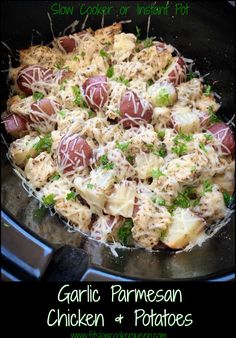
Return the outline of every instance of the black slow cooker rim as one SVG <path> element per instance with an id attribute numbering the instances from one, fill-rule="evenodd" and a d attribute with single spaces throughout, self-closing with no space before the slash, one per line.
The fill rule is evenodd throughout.
<path id="1" fill-rule="evenodd" d="M 127 274 L 120 272 L 118 273 L 113 271 L 112 269 L 104 268 L 95 264 L 92 264 L 85 273 L 85 277 L 82 277 L 82 280 L 86 280 L 88 273 L 93 277 L 106 280 L 113 280 L 117 277 L 124 281 L 141 281 L 172 282 L 188 282 L 211 281 L 226 281 L 235 279 L 235 268 L 234 266 L 226 268 L 227 269 L 222 269 L 214 273 L 211 273 L 200 276 L 195 277 L 179 278 L 146 278 L 145 275 L 142 279 L 135 277 L 133 277 Z M 44 244 L 48 245 L 50 247 L 54 248 L 55 250 L 63 246 L 59 245 L 53 245 L 46 239 L 34 232 L 29 228 L 25 226 L 14 217 L 6 208 L 2 207 L 1 212 L 5 213 L 9 218 L 10 220 L 14 222 L 37 240 Z"/>

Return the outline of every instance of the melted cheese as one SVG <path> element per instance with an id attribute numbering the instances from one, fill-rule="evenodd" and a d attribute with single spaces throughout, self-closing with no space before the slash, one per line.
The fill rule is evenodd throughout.
<path id="1" fill-rule="evenodd" d="M 12 94 L 7 103 L 7 113 L 14 113 L 27 119 L 28 134 L 12 142 L 9 148 L 9 156 L 24 188 L 42 202 L 43 197 L 51 194 L 55 195 L 55 211 L 67 220 L 67 223 L 99 240 L 113 242 L 119 248 L 117 232 L 123 223 L 124 217 L 133 219 L 132 235 L 135 246 L 151 249 L 162 241 L 171 248 L 184 248 L 202 237 L 203 230 L 205 223 L 220 222 L 227 214 L 228 210 L 224 204 L 222 192 L 226 191 L 232 194 L 234 181 L 234 163 L 232 157 L 223 152 L 221 142 L 215 137 L 207 138 L 205 130 L 211 112 L 216 112 L 220 106 L 213 94 L 208 96 L 203 93 L 203 78 L 186 81 L 185 70 L 192 71 L 193 61 L 182 57 L 185 63 L 184 70 L 176 63 L 178 58 L 173 52 L 180 54 L 175 48 L 159 41 L 154 41 L 152 46 L 145 48 L 143 43 L 139 44 L 135 35 L 130 33 L 122 33 L 121 22 L 94 31 L 89 28 L 80 35 L 74 31 L 77 21 L 72 25 L 73 31 L 68 37 L 75 42 L 75 49 L 68 55 L 60 43 L 61 39 L 54 37 L 52 47 L 37 45 L 20 51 L 20 67 L 9 69 L 9 78 L 13 81 Z M 152 123 L 137 124 L 139 119 L 136 115 L 139 109 L 134 93 L 139 97 L 142 107 L 142 118 L 153 101 L 150 92 L 150 79 L 154 82 L 153 89 L 164 81 L 169 81 L 170 71 L 173 78 L 178 77 L 177 94 L 177 101 L 171 107 L 153 107 Z M 42 111 L 33 96 L 22 98 L 16 82 L 17 76 L 24 66 L 31 66 L 32 73 L 22 77 L 25 86 L 51 100 L 55 114 L 49 115 Z M 184 189 L 191 186 L 195 187 L 200 204 L 190 209 L 177 208 L 172 217 L 167 208 Z M 73 171 L 68 173 L 63 171 L 72 164 L 67 151 L 75 151 L 76 134 L 82 136 L 92 149 L 92 157 L 87 167 L 84 150 L 77 154 L 77 162 Z M 109 98 L 96 104 L 94 83 L 84 90 L 83 85 L 87 78 L 107 74 L 107 82 L 100 85 Z M 134 111 L 134 116 L 129 116 L 128 110 L 125 117 L 132 120 L 136 126 L 129 129 L 123 128 L 120 116 L 120 107 L 121 97 L 128 91 L 130 92 L 128 100 Z M 38 155 L 34 146 L 45 133 L 51 133 L 52 143 L 50 153 L 42 152 Z M 176 145 L 176 137 L 178 132 L 192 135 L 189 141 L 179 139 L 184 145 L 184 152 L 179 154 L 172 150 Z M 210 180 L 213 184 L 213 190 L 202 196 L 202 180 Z M 69 135 L 65 145 L 65 156 L 61 160 L 59 152 L 60 141 L 65 135 Z M 83 103 L 87 97 L 97 109 L 93 111 Z M 100 156 L 105 156 L 109 165 L 103 167 L 99 161 Z M 53 182 L 50 177 L 56 172 L 60 172 L 61 177 Z M 48 69 L 43 73 L 32 66 L 37 64 Z M 76 191 L 76 198 L 67 200 L 67 195 L 72 191 Z M 152 178 L 153 169 L 161 171 L 160 177 Z M 157 197 L 164 200 L 164 206 L 153 202 Z M 32 102 L 38 105 L 38 112 L 31 109 Z M 164 149 L 165 157 L 158 156 L 159 149 Z M 80 96 L 76 97 L 74 90 L 75 85 L 80 92 Z M 162 138 L 158 137 L 159 131 L 166 132 Z M 31 83 L 36 76 L 37 82 Z M 16 118 L 14 123 L 19 127 Z"/>

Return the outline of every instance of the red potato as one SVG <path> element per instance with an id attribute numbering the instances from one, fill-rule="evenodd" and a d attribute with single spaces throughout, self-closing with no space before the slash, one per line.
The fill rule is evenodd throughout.
<path id="1" fill-rule="evenodd" d="M 87 79 L 83 84 L 83 90 L 85 99 L 90 108 L 94 110 L 99 110 L 104 106 L 108 99 L 108 88 L 107 77 L 105 76 L 95 76 Z"/>
<path id="2" fill-rule="evenodd" d="M 57 39 L 57 42 L 59 46 L 60 47 L 67 53 L 71 53 L 75 50 L 78 45 L 78 43 L 76 39 L 76 35 L 79 36 L 79 37 L 82 41 L 88 33 L 89 35 L 89 33 L 85 31 L 81 31 L 81 32 L 75 34 L 71 36 L 64 36 Z"/>
<path id="3" fill-rule="evenodd" d="M 186 66 L 184 61 L 183 58 L 179 57 L 175 57 L 173 61 L 167 69 L 163 76 L 163 77 L 168 79 L 169 81 L 175 85 L 179 85 L 181 83 L 186 81 Z"/>
<path id="4" fill-rule="evenodd" d="M 139 98 L 137 94 L 132 91 L 127 91 L 123 96 L 121 99 L 120 104 L 120 120 L 124 128 L 129 128 L 132 126 L 136 127 L 140 125 L 141 122 L 150 123 L 152 118 L 153 113 L 153 109 L 152 107 L 146 100 Z"/>
<path id="5" fill-rule="evenodd" d="M 58 103 L 54 101 L 47 98 L 44 98 L 40 100 L 36 102 L 35 102 L 31 105 L 30 120 L 32 122 L 38 122 L 48 120 L 49 116 L 56 114 L 56 112 L 59 108 L 59 107 Z"/>
<path id="6" fill-rule="evenodd" d="M 61 69 L 63 70 L 58 70 L 55 74 L 55 79 L 56 83 L 61 84 L 64 82 L 62 81 L 68 80 L 73 78 L 74 74 L 73 72 L 65 69 Z"/>
<path id="7" fill-rule="evenodd" d="M 64 174 L 67 173 L 72 173 L 79 167 L 87 167 L 90 163 L 92 156 L 92 151 L 90 147 L 86 141 L 81 137 L 77 134 L 70 135 L 65 135 L 61 140 L 58 147 L 58 162 L 59 166 Z"/>
<path id="8" fill-rule="evenodd" d="M 106 223 L 106 227 L 110 229 L 110 230 L 105 236 L 109 237 L 115 229 L 122 222 L 123 218 L 122 216 L 115 217 L 111 215 L 107 215 L 106 217 L 105 215 Z M 104 237 L 103 228 L 95 221 L 91 228 L 91 232 L 92 236 L 93 237 L 97 240 L 104 240 Z"/>
<path id="9" fill-rule="evenodd" d="M 24 92 L 24 93 L 28 95 L 32 95 L 34 86 L 38 86 L 36 85 L 43 82 L 48 82 L 52 80 L 53 78 L 53 74 L 51 70 L 38 65 L 31 65 L 33 66 L 29 66 L 22 68 L 17 77 L 17 84 L 20 90 Z"/>
<path id="10" fill-rule="evenodd" d="M 100 229 L 95 229 L 95 228 L 93 225 L 90 230 L 93 238 L 94 238 L 99 241 L 103 238 L 102 237 Z"/>
<path id="11" fill-rule="evenodd" d="M 65 36 L 63 37 L 62 37 L 58 39 L 58 43 L 66 53 L 70 53 L 73 52 L 76 47 L 76 41 L 73 37 Z"/>
<path id="12" fill-rule="evenodd" d="M 159 42 L 156 42 L 155 46 L 157 51 L 160 52 L 165 51 L 163 50 L 167 50 L 167 45 L 163 42 L 157 41 Z"/>
<path id="13" fill-rule="evenodd" d="M 16 114 L 9 114 L 4 118 L 3 122 L 5 126 L 5 128 L 8 134 L 9 134 L 15 138 L 18 138 L 24 136 L 27 132 L 27 123 L 26 119 Z"/>
<path id="14" fill-rule="evenodd" d="M 210 115 L 204 112 L 200 111 L 199 110 L 198 116 L 200 120 L 200 126 L 203 127 L 207 127 L 209 125 Z"/>
<path id="15" fill-rule="evenodd" d="M 85 31 L 78 32 L 77 34 L 81 40 L 83 40 L 87 37 L 85 36 L 90 36 L 92 35 L 88 32 L 84 30 Z"/>
<path id="16" fill-rule="evenodd" d="M 220 141 L 221 145 L 221 151 L 225 154 L 229 154 L 234 155 L 235 151 L 235 144 L 234 135 L 230 128 L 223 122 L 219 122 L 209 127 L 207 130 L 214 135 L 214 137 L 218 139 Z"/>

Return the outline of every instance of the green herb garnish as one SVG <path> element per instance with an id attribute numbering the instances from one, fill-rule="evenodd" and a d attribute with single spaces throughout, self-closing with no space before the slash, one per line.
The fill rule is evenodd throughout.
<path id="1" fill-rule="evenodd" d="M 73 56 L 72 60 L 74 61 L 78 61 L 79 60 L 78 56 L 74 55 L 76 56 Z"/>
<path id="2" fill-rule="evenodd" d="M 108 53 L 103 49 L 102 48 L 99 52 L 99 55 L 103 57 L 109 57 Z"/>
<path id="3" fill-rule="evenodd" d="M 119 109 L 114 109 L 114 113 L 118 114 L 116 115 L 121 115 L 121 113 Z"/>
<path id="4" fill-rule="evenodd" d="M 212 114 L 209 119 L 209 122 L 212 124 L 216 123 L 220 121 L 222 121 L 216 116 L 218 115 Z"/>
<path id="5" fill-rule="evenodd" d="M 159 149 L 157 153 L 160 157 L 164 158 L 167 154 L 167 151 L 165 146 L 163 144 L 160 149 Z"/>
<path id="6" fill-rule="evenodd" d="M 150 38 L 146 38 L 143 42 L 144 48 L 148 48 L 152 46 L 153 46 L 153 40 Z"/>
<path id="7" fill-rule="evenodd" d="M 200 198 L 195 199 L 193 202 L 192 200 L 192 205 L 190 206 L 194 207 L 198 205 L 199 205 L 200 201 Z"/>
<path id="8" fill-rule="evenodd" d="M 193 136 L 191 135 L 187 135 L 181 132 L 173 139 L 173 142 L 176 144 L 180 143 L 179 142 L 179 140 L 183 140 L 187 142 L 189 142 L 193 140 Z"/>
<path id="9" fill-rule="evenodd" d="M 109 162 L 108 159 L 107 155 L 103 154 L 105 155 L 102 155 L 99 159 L 100 164 L 105 165 Z"/>
<path id="10" fill-rule="evenodd" d="M 167 231 L 168 230 L 164 230 L 161 232 L 160 239 L 159 237 L 160 241 L 163 241 L 166 235 Z"/>
<path id="11" fill-rule="evenodd" d="M 194 205 L 195 202 L 196 204 L 196 193 L 194 188 L 192 187 L 186 187 L 183 191 L 178 193 L 177 197 L 174 199 L 172 208 L 173 210 L 177 207 L 186 208 L 188 208 Z"/>
<path id="12" fill-rule="evenodd" d="M 154 179 L 158 179 L 162 176 L 166 176 L 159 168 L 158 169 L 154 169 L 152 170 L 151 175 Z"/>
<path id="13" fill-rule="evenodd" d="M 110 170 L 114 168 L 114 164 L 112 163 L 108 163 L 102 167 L 104 168 L 102 169 L 109 170 Z"/>
<path id="14" fill-rule="evenodd" d="M 151 79 L 150 79 L 147 81 L 147 85 L 150 86 L 154 84 L 154 81 Z"/>
<path id="15" fill-rule="evenodd" d="M 232 201 L 232 196 L 227 192 L 223 192 L 223 196 L 224 200 L 226 206 L 230 206 L 229 205 Z"/>
<path id="16" fill-rule="evenodd" d="M 72 86 L 72 90 L 75 98 L 74 102 L 79 106 L 81 106 L 81 105 L 83 101 L 83 99 L 81 95 L 80 88 L 77 86 Z"/>
<path id="17" fill-rule="evenodd" d="M 179 156 L 180 156 L 184 155 L 187 151 L 187 147 L 186 144 L 182 143 L 180 143 L 174 147 L 172 147 L 171 151 Z"/>
<path id="18" fill-rule="evenodd" d="M 204 143 L 200 142 L 199 144 L 199 148 L 203 150 L 205 152 L 207 152 L 206 148 Z"/>
<path id="19" fill-rule="evenodd" d="M 67 194 L 66 199 L 67 200 L 75 200 L 76 198 L 76 193 L 72 191 L 71 192 Z"/>
<path id="20" fill-rule="evenodd" d="M 197 78 L 198 76 L 196 72 L 189 72 L 187 75 L 187 81 L 189 81 L 194 78 Z"/>
<path id="21" fill-rule="evenodd" d="M 63 118 L 65 118 L 66 114 L 65 111 L 61 110 L 62 111 L 58 111 L 58 114 Z"/>
<path id="22" fill-rule="evenodd" d="M 127 86 L 129 86 L 130 81 L 126 79 L 122 76 L 121 76 L 117 78 L 114 78 L 114 80 L 123 84 Z"/>
<path id="23" fill-rule="evenodd" d="M 136 37 L 139 38 L 140 38 L 141 34 L 141 30 L 137 25 L 136 28 Z"/>
<path id="24" fill-rule="evenodd" d="M 154 145 L 152 144 L 145 143 L 145 145 L 148 149 L 150 152 L 154 151 Z"/>
<path id="25" fill-rule="evenodd" d="M 33 98 L 35 101 L 42 100 L 40 99 L 44 98 L 44 94 L 40 92 L 34 92 L 33 94 Z"/>
<path id="26" fill-rule="evenodd" d="M 130 245 L 132 241 L 132 231 L 133 223 L 132 219 L 126 219 L 125 221 L 119 229 L 117 233 L 118 238 L 120 242 L 124 245 Z"/>
<path id="27" fill-rule="evenodd" d="M 211 106 L 208 106 L 208 109 L 207 107 L 209 114 L 214 114 L 214 110 L 212 105 L 209 105 Z"/>
<path id="28" fill-rule="evenodd" d="M 88 189 L 93 189 L 94 187 L 94 185 L 90 183 L 88 183 L 87 186 Z"/>
<path id="29" fill-rule="evenodd" d="M 89 110 L 88 113 L 89 118 L 92 118 L 94 116 L 94 112 L 91 110 Z"/>
<path id="30" fill-rule="evenodd" d="M 208 106 L 208 111 L 210 115 L 209 122 L 212 124 L 219 122 L 220 120 L 215 113 L 212 105 L 210 106 Z"/>
<path id="31" fill-rule="evenodd" d="M 206 139 L 207 140 L 212 140 L 213 138 L 214 137 L 210 134 L 204 134 L 204 136 Z"/>
<path id="32" fill-rule="evenodd" d="M 41 136 L 39 141 L 33 145 L 33 147 L 36 151 L 37 155 L 44 151 L 50 153 L 53 141 L 52 140 L 51 134 L 46 134 L 46 135 L 42 137 Z"/>
<path id="33" fill-rule="evenodd" d="M 203 188 L 202 197 L 205 193 L 209 192 L 212 192 L 212 187 L 213 187 L 212 183 L 208 180 L 205 180 L 203 183 Z"/>
<path id="34" fill-rule="evenodd" d="M 77 86 L 72 86 L 72 90 L 75 98 L 74 103 L 80 107 L 88 108 L 87 107 L 87 105 L 83 98 L 82 94 L 81 96 L 80 88 Z"/>
<path id="35" fill-rule="evenodd" d="M 42 199 L 42 203 L 43 201 L 44 206 L 48 207 L 49 206 L 53 206 L 55 203 L 55 194 L 50 194 L 46 196 L 45 195 Z"/>
<path id="36" fill-rule="evenodd" d="M 173 202 L 173 206 L 176 208 L 178 207 L 185 208 L 189 208 L 190 206 L 190 201 L 187 195 L 183 193 L 178 193 L 177 197 L 175 198 Z"/>
<path id="37" fill-rule="evenodd" d="M 59 62 L 55 64 L 54 67 L 60 70 L 60 68 L 61 70 L 63 66 L 63 62 Z"/>
<path id="38" fill-rule="evenodd" d="M 126 158 L 128 162 L 132 165 L 134 162 L 134 157 L 130 155 L 129 154 Z"/>
<path id="39" fill-rule="evenodd" d="M 158 100 L 157 100 L 159 105 L 164 106 L 168 106 L 166 105 L 170 104 L 170 96 L 166 88 L 161 88 L 159 91 L 158 96 Z"/>
<path id="40" fill-rule="evenodd" d="M 106 73 L 106 75 L 109 79 L 110 78 L 114 75 L 114 67 L 112 66 L 110 67 L 109 67 Z"/>
<path id="41" fill-rule="evenodd" d="M 192 140 L 193 138 L 193 136 L 191 135 L 187 135 L 183 133 L 180 132 L 173 140 L 176 146 L 171 149 L 172 152 L 178 154 L 176 155 L 181 156 L 187 152 L 187 147 L 185 143 L 183 143 L 183 141 L 188 142 Z"/>
<path id="42" fill-rule="evenodd" d="M 161 206 L 165 206 L 166 205 L 166 201 L 162 198 L 157 196 L 155 196 L 151 198 L 152 202 Z"/>
<path id="43" fill-rule="evenodd" d="M 54 181 L 59 180 L 61 176 L 60 175 L 58 172 L 55 172 L 53 176 L 51 177 L 52 181 Z"/>
<path id="44" fill-rule="evenodd" d="M 161 157 L 165 157 L 166 155 L 166 149 L 164 145 L 159 149 L 158 149 L 152 144 L 145 144 L 145 145 L 149 152 L 153 153 L 153 154 Z"/>
<path id="45" fill-rule="evenodd" d="M 122 143 L 116 142 L 116 147 L 123 152 L 127 151 L 127 150 L 129 146 L 130 142 Z"/>
<path id="46" fill-rule="evenodd" d="M 185 194 L 179 193 L 178 192 L 178 196 L 174 199 L 174 206 L 177 207 L 186 208 L 190 207 L 190 203 L 189 199 Z"/>
<path id="47" fill-rule="evenodd" d="M 167 209 L 170 214 L 173 215 L 173 213 L 176 208 L 177 207 L 173 204 L 171 205 L 166 206 Z"/>
<path id="48" fill-rule="evenodd" d="M 158 132 L 157 135 L 159 139 L 163 140 L 165 136 L 165 132 L 166 131 L 162 130 Z"/>
<path id="49" fill-rule="evenodd" d="M 211 95 L 212 89 L 211 85 L 207 85 L 205 88 L 205 89 L 203 93 L 205 96 L 210 96 Z"/>
<path id="50" fill-rule="evenodd" d="M 103 169 L 108 170 L 113 169 L 114 165 L 114 164 L 109 162 L 108 159 L 107 155 L 103 155 L 99 158 L 99 162 Z"/>

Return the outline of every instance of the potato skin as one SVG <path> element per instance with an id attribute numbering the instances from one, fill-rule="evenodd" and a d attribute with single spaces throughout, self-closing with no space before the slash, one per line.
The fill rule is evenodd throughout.
<path id="1" fill-rule="evenodd" d="M 121 99 L 120 104 L 120 121 L 122 124 L 124 128 L 129 128 L 133 126 L 137 126 L 141 125 L 139 124 L 145 122 L 150 123 L 152 118 L 153 113 L 153 109 L 151 105 L 145 100 L 141 100 L 136 93 L 135 93 L 131 91 L 127 91 L 123 96 Z"/>
<path id="2" fill-rule="evenodd" d="M 68 53 L 72 53 L 77 47 L 78 46 L 78 42 L 75 37 L 77 36 L 82 40 L 84 39 L 87 34 L 89 34 L 89 33 L 85 31 L 80 31 L 82 32 L 79 32 L 70 36 L 64 36 L 57 39 L 57 42 L 60 48 L 61 47 L 64 51 L 64 52 L 68 54 Z"/>
<path id="3" fill-rule="evenodd" d="M 33 103 L 31 106 L 30 118 L 31 122 L 37 122 L 42 121 L 48 119 L 48 117 L 53 115 L 56 114 L 55 108 L 56 102 L 54 102 L 54 107 L 52 100 L 51 100 L 47 98 L 45 98 Z"/>
<path id="4" fill-rule="evenodd" d="M 69 79 L 73 78 L 74 74 L 72 71 L 67 70 L 63 69 L 64 70 L 58 70 L 55 74 L 55 80 L 58 84 L 62 84 L 65 80 L 69 80 Z"/>
<path id="5" fill-rule="evenodd" d="M 64 174 L 72 172 L 78 167 L 83 166 L 81 167 L 86 167 L 89 165 L 92 155 L 92 151 L 90 147 L 86 141 L 78 134 L 74 134 L 70 135 L 65 135 L 61 140 L 58 147 L 58 162 L 59 166 Z M 83 155 L 84 153 L 84 159 Z"/>
<path id="6" fill-rule="evenodd" d="M 155 43 L 155 45 L 157 52 L 161 52 L 167 50 L 167 45 L 163 42 L 157 41 L 159 42 Z"/>
<path id="7" fill-rule="evenodd" d="M 31 87 L 32 85 L 42 81 L 44 82 L 51 81 L 53 77 L 53 73 L 51 70 L 38 65 L 33 65 L 26 67 L 22 68 L 18 74 L 17 79 L 16 81 L 18 86 L 21 91 L 28 95 L 32 95 L 33 91 Z"/>
<path id="8" fill-rule="evenodd" d="M 6 130 L 8 134 L 9 134 L 15 138 L 21 137 L 27 133 L 27 122 L 25 118 L 16 114 L 15 114 L 11 113 L 13 114 L 9 114 L 4 118 L 3 122 Z"/>
<path id="9" fill-rule="evenodd" d="M 107 77 L 105 76 L 95 76 L 87 79 L 83 84 L 83 90 L 85 99 L 90 108 L 91 108 L 96 111 L 97 110 L 99 110 L 104 106 L 108 99 L 108 88 Z"/>
<path id="10" fill-rule="evenodd" d="M 70 53 L 73 52 L 76 47 L 76 42 L 74 38 L 67 36 L 65 36 L 58 39 L 58 44 L 63 48 L 66 53 Z"/>
<path id="11" fill-rule="evenodd" d="M 176 57 L 172 64 L 169 66 L 164 75 L 164 77 L 168 79 L 173 85 L 178 85 L 181 83 L 186 81 L 186 66 L 184 61 L 182 57 Z"/>
<path id="12" fill-rule="evenodd" d="M 221 142 L 222 146 L 221 145 L 221 150 L 223 153 L 228 155 L 229 154 L 234 155 L 235 151 L 235 144 L 234 135 L 231 129 L 223 122 L 219 122 L 209 127 L 207 130 L 211 132 L 214 136 L 216 138 Z"/>
<path id="13" fill-rule="evenodd" d="M 200 126 L 204 128 L 207 128 L 205 127 L 209 126 L 210 120 L 210 115 L 204 112 L 200 112 L 199 116 L 200 122 Z"/>

